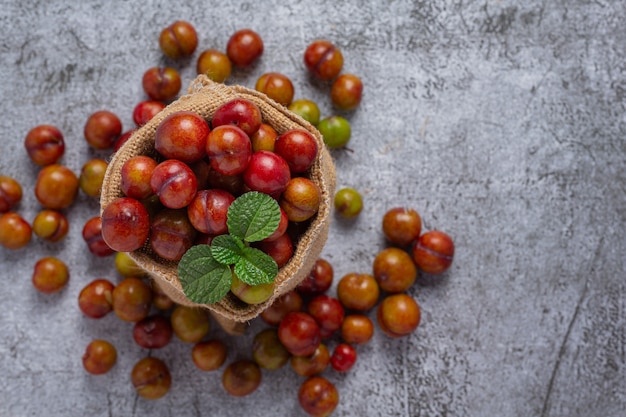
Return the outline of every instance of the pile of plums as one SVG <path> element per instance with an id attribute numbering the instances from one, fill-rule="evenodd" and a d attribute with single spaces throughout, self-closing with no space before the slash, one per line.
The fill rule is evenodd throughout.
<path id="1" fill-rule="evenodd" d="M 81 233 L 88 251 L 98 257 L 114 256 L 116 269 L 123 278 L 117 282 L 95 277 L 83 286 L 78 298 L 78 309 L 90 320 L 97 320 L 113 312 L 121 321 L 133 323 L 132 339 L 142 348 L 152 350 L 166 346 L 174 337 L 191 345 L 190 358 L 203 371 L 219 371 L 225 391 L 236 396 L 250 395 L 261 383 L 261 369 L 274 370 L 288 364 L 302 378 L 297 395 L 302 408 L 312 416 L 327 416 L 335 410 L 340 395 L 324 371 L 349 372 L 356 362 L 358 347 L 371 340 L 377 327 L 390 338 L 410 336 L 420 324 L 420 307 L 408 293 L 420 272 L 439 275 L 451 267 L 455 244 L 446 233 L 435 230 L 422 233 L 420 216 L 410 208 L 394 208 L 385 213 L 381 227 L 389 245 L 375 256 L 371 271 L 346 273 L 336 284 L 336 295 L 331 295 L 333 268 L 325 259 L 318 259 L 308 277 L 294 290 L 282 296 L 258 317 L 266 326 L 255 336 L 249 358 L 225 364 L 229 354 L 223 341 L 207 338 L 211 321 L 207 311 L 175 304 L 126 253 L 148 244 L 163 259 L 176 260 L 194 243 L 210 243 L 213 237 L 225 232 L 225 211 L 237 196 L 252 189 L 275 197 L 281 208 L 281 223 L 274 234 L 258 245 L 281 266 L 291 257 L 292 246 L 285 231 L 289 223 L 306 221 L 317 212 L 320 191 L 305 175 L 318 151 L 316 143 L 304 129 L 278 133 L 265 122 L 257 106 L 245 100 L 233 100 L 220 108 L 209 121 L 192 112 L 171 113 L 159 126 L 155 138 L 155 154 L 132 157 L 122 169 L 122 197 L 84 223 Z M 34 193 L 41 209 L 30 223 L 18 212 L 24 190 L 12 176 L 0 174 L 0 246 L 10 250 L 26 248 L 34 236 L 49 243 L 61 242 L 68 234 L 70 223 L 67 210 L 80 192 L 98 199 L 107 165 L 107 155 L 86 161 L 78 175 L 62 163 L 66 142 L 58 127 L 40 124 L 26 134 L 23 145 L 30 160 L 39 167 Z M 119 117 L 106 109 L 93 112 L 84 125 L 84 141 L 97 152 L 117 151 L 133 134 L 179 95 L 182 84 L 178 70 L 172 67 L 149 67 L 140 83 L 147 98 L 134 106 L 131 117 L 136 126 L 124 131 Z M 338 111 L 349 112 L 359 107 L 364 87 L 358 75 L 342 73 L 343 56 L 339 48 L 328 40 L 318 39 L 307 45 L 302 58 L 307 71 L 329 89 L 330 101 Z M 328 149 L 343 148 L 350 138 L 350 123 L 336 114 L 320 120 L 319 106 L 307 99 L 294 100 L 294 86 L 288 76 L 275 71 L 260 75 L 254 87 L 318 128 Z M 195 70 L 216 82 L 226 82 L 234 69 L 250 66 L 263 55 L 264 45 L 260 35 L 249 28 L 232 33 L 224 50 L 206 49 L 198 54 Z M 167 364 L 153 354 L 138 361 L 130 372 L 131 381 L 141 398 L 158 399 L 170 390 L 172 379 Z M 177 20 L 161 32 L 157 43 L 164 55 L 173 60 L 192 57 L 198 46 L 198 36 L 192 24 Z M 34 261 L 32 286 L 43 293 L 56 293 L 67 286 L 71 274 L 63 260 L 50 256 Z M 107 373 L 117 362 L 117 349 L 109 342 L 98 338 L 87 345 L 82 360 L 85 371 L 95 375 Z M 363 207 L 360 194 L 349 187 L 335 197 L 335 209 L 346 217 L 356 217 Z"/>

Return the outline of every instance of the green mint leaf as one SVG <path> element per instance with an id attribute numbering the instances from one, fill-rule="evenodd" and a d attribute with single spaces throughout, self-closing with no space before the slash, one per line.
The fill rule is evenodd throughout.
<path id="1" fill-rule="evenodd" d="M 221 235 L 214 237 L 210 245 L 211 254 L 216 261 L 226 265 L 231 265 L 237 263 L 241 257 L 244 246 L 243 242 L 236 237 L 229 235 Z"/>
<path id="2" fill-rule="evenodd" d="M 211 248 L 207 245 L 197 245 L 190 248 L 183 256 L 179 262 L 178 267 L 178 273 L 184 294 L 192 301 L 201 304 L 213 304 L 223 299 L 230 289 L 232 280 L 232 272 L 229 266 L 222 264 L 215 260 L 211 254 Z"/>
<path id="3" fill-rule="evenodd" d="M 274 259 L 265 253 L 258 249 L 250 247 L 245 247 L 242 252 L 242 258 L 235 264 L 234 271 L 235 275 L 242 281 L 250 285 L 268 284 L 273 282 L 278 272 L 278 267 Z"/>
<path id="4" fill-rule="evenodd" d="M 252 191 L 239 196 L 229 207 L 227 215 L 227 225 L 230 234 L 235 236 L 246 242 L 253 242 L 262 240 L 271 235 L 277 228 L 279 224 L 281 215 L 279 206 L 275 199 L 266 194 L 260 192 Z"/>

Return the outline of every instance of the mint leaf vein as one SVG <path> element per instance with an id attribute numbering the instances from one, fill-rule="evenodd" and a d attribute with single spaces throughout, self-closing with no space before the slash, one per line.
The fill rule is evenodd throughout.
<path id="1" fill-rule="evenodd" d="M 222 264 L 215 260 L 211 254 L 211 248 L 207 245 L 198 245 L 189 249 L 181 259 L 178 265 L 178 273 L 182 288 L 185 296 L 194 302 L 204 304 L 210 304 L 218 302 L 227 294 L 230 289 L 232 280 L 232 273 L 230 266 Z"/>
<path id="2" fill-rule="evenodd" d="M 247 242 L 253 242 L 262 240 L 271 235 L 277 228 L 279 224 L 281 215 L 279 206 L 275 199 L 266 194 L 259 192 L 253 191 L 244 194 L 239 197 L 230 205 L 227 216 L 227 224 L 229 233 Z"/>
<path id="3" fill-rule="evenodd" d="M 250 247 L 245 247 L 243 251 L 241 259 L 235 264 L 234 271 L 235 275 L 242 281 L 249 285 L 253 285 L 268 284 L 273 282 L 275 277 L 278 272 L 278 267 L 274 259 L 265 253 L 258 249 Z"/>
<path id="4" fill-rule="evenodd" d="M 211 250 L 211 254 L 217 262 L 227 265 L 231 265 L 237 263 L 241 257 L 244 246 L 240 239 L 230 235 L 219 235 L 212 240 L 210 248 Z"/>

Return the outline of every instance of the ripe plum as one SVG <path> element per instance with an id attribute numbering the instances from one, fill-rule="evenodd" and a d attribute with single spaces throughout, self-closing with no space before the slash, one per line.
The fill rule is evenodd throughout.
<path id="1" fill-rule="evenodd" d="M 152 67 L 145 72 L 142 78 L 142 86 L 144 91 L 150 99 L 158 101 L 167 102 L 173 100 L 177 95 L 182 87 L 182 83 L 180 75 L 176 69 L 169 67 Z"/>
<path id="2" fill-rule="evenodd" d="M 293 370 L 299 375 L 308 377 L 319 374 L 325 370 L 330 363 L 330 353 L 327 346 L 321 342 L 313 354 L 306 356 L 291 356 L 290 363 Z"/>
<path id="3" fill-rule="evenodd" d="M 32 224 L 33 233 L 42 239 L 52 242 L 57 242 L 63 239 L 67 234 L 69 230 L 69 223 L 67 217 L 61 212 L 56 210 L 44 209 L 39 212 L 35 217 Z"/>
<path id="4" fill-rule="evenodd" d="M 202 233 L 213 235 L 218 235 L 227 233 L 227 217 L 228 209 L 235 199 L 235 197 L 227 191 L 218 189 L 199 190 L 191 202 L 187 207 L 187 215 L 191 223 L 195 229 Z"/>
<path id="5" fill-rule="evenodd" d="M 327 379 L 321 376 L 316 375 L 310 377 L 304 381 L 300 387 L 298 394 L 299 405 L 310 415 L 314 417 L 325 417 L 333 413 L 339 401 L 339 394 L 334 384 Z"/>
<path id="6" fill-rule="evenodd" d="M 117 358 L 117 350 L 111 343 L 105 340 L 97 339 L 88 344 L 82 358 L 83 368 L 89 373 L 95 375 L 99 375 L 107 373 L 115 365 Z"/>
<path id="7" fill-rule="evenodd" d="M 197 191 L 197 179 L 194 173 L 189 166 L 180 160 L 172 159 L 168 159 L 158 164 L 153 170 L 150 180 L 150 185 L 154 194 L 158 195 L 161 203 L 166 207 L 172 209 L 177 209 L 186 207 L 193 199 Z"/>
<path id="8" fill-rule="evenodd" d="M 346 343 L 339 343 L 334 349 L 330 359 L 330 363 L 333 368 L 337 371 L 342 372 L 347 372 L 352 368 L 356 361 L 357 357 L 357 353 L 353 346 Z"/>
<path id="9" fill-rule="evenodd" d="M 302 294 L 308 296 L 313 296 L 324 293 L 331 287 L 334 276 L 334 271 L 332 265 L 326 260 L 321 258 L 316 260 L 316 261 L 308 276 L 297 286 L 297 291 Z"/>
<path id="10" fill-rule="evenodd" d="M 317 78 L 326 81 L 332 80 L 340 73 L 343 66 L 343 56 L 340 50 L 334 44 L 327 40 L 321 39 L 315 41 L 308 45 L 304 53 L 304 61 L 305 65 L 311 74 Z"/>
<path id="11" fill-rule="evenodd" d="M 254 360 L 262 369 L 275 370 L 280 368 L 288 362 L 291 355 L 279 340 L 276 328 L 266 328 L 257 333 L 254 338 L 252 344 L 252 355 Z"/>
<path id="12" fill-rule="evenodd" d="M 133 340 L 140 346 L 147 349 L 157 349 L 166 346 L 171 340 L 173 333 L 172 327 L 168 319 L 161 315 L 151 315 L 135 323 L 133 330 Z"/>
<path id="13" fill-rule="evenodd" d="M 361 314 L 350 314 L 345 317 L 341 327 L 341 337 L 346 343 L 353 344 L 365 344 L 373 337 L 374 329 L 374 325 L 372 321 L 368 316 Z"/>
<path id="14" fill-rule="evenodd" d="M 162 30 L 159 36 L 159 46 L 164 55 L 172 59 L 186 58 L 193 54 L 198 44 L 198 38 L 197 33 L 193 25 L 187 21 L 177 20 Z"/>
<path id="15" fill-rule="evenodd" d="M 56 293 L 65 287 L 70 277 L 69 271 L 67 265 L 59 259 L 55 257 L 45 257 L 38 260 L 35 264 L 32 279 L 33 286 L 39 291 L 46 294 Z"/>
<path id="16" fill-rule="evenodd" d="M 301 311 L 304 305 L 302 297 L 295 291 L 289 291 L 276 299 L 272 304 L 272 305 L 260 313 L 260 317 L 268 324 L 274 326 L 278 326 L 280 322 L 289 312 L 296 311 Z"/>
<path id="17" fill-rule="evenodd" d="M 215 339 L 197 342 L 192 349 L 192 359 L 195 365 L 200 369 L 204 371 L 210 371 L 215 370 L 221 367 L 225 361 L 227 354 L 227 349 L 225 345 L 222 341 Z"/>
<path id="18" fill-rule="evenodd" d="M 231 62 L 227 55 L 222 52 L 215 49 L 209 49 L 202 52 L 197 59 L 196 70 L 198 74 L 204 74 L 214 82 L 221 83 L 225 82 L 231 74 L 232 68 Z"/>
<path id="19" fill-rule="evenodd" d="M 413 259 L 418 268 L 425 273 L 434 274 L 440 274 L 446 271 L 452 263 L 454 255 L 454 243 L 451 237 L 442 231 L 434 230 L 422 234 L 414 244 L 412 250 Z"/>
<path id="20" fill-rule="evenodd" d="M 321 339 L 319 326 L 315 320 L 310 314 L 303 312 L 289 312 L 283 319 L 279 325 L 278 330 L 278 335 L 281 342 L 290 353 L 297 356 L 307 356 L 313 354 L 319 345 Z"/>
<path id="21" fill-rule="evenodd" d="M 87 195 L 91 197 L 98 197 L 100 196 L 103 180 L 108 164 L 105 160 L 97 158 L 88 161 L 83 165 L 79 177 L 79 188 Z"/>
<path id="22" fill-rule="evenodd" d="M 127 160 L 122 166 L 120 173 L 121 177 L 120 187 L 125 196 L 141 200 L 150 197 L 153 193 L 150 183 L 152 173 L 158 164 L 154 158 L 144 155 L 136 155 Z"/>
<path id="23" fill-rule="evenodd" d="M 184 342 L 191 343 L 197 343 L 210 331 L 210 322 L 209 317 L 206 311 L 199 308 L 190 307 L 181 305 L 177 305 L 174 309 L 170 318 L 173 331 L 178 338 Z"/>
<path id="24" fill-rule="evenodd" d="M 180 260 L 184 254 L 193 244 L 198 233 L 191 223 L 185 209 L 180 209 L 176 210 L 170 209 L 164 209 L 155 214 L 152 221 L 150 235 L 150 246 L 158 256 L 168 260 L 175 261 Z"/>
<path id="25" fill-rule="evenodd" d="M 409 289 L 415 281 L 417 276 L 417 269 L 410 255 L 405 251 L 401 249 L 393 247 L 389 247 L 379 252 L 376 256 L 373 263 L 373 274 L 382 290 L 391 293 L 403 292 Z"/>
<path id="26" fill-rule="evenodd" d="M 287 106 L 292 102 L 294 94 L 294 87 L 292 82 L 286 75 L 276 72 L 268 72 L 259 77 L 255 85 L 256 90 L 263 93 L 278 103 Z"/>
<path id="27" fill-rule="evenodd" d="M 45 166 L 39 171 L 35 187 L 35 195 L 38 201 L 46 208 L 59 210 L 67 208 L 72 205 L 79 190 L 79 180 L 75 173 L 66 166 L 58 164 L 51 164 Z"/>
<path id="28" fill-rule="evenodd" d="M 163 103 L 155 100 L 144 100 L 137 104 L 133 110 L 132 116 L 135 123 L 139 128 L 144 125 L 148 122 L 161 111 L 167 106 Z"/>
<path id="29" fill-rule="evenodd" d="M 205 119 L 199 115 L 191 111 L 179 111 L 166 116 L 158 126 L 155 132 L 155 150 L 165 157 L 171 159 L 176 159 L 185 163 L 190 164 L 200 160 L 206 156 L 205 146 L 210 132 L 209 125 Z"/>
<path id="30" fill-rule="evenodd" d="M 222 376 L 222 382 L 223 386 L 228 393 L 234 396 L 240 397 L 248 395 L 255 391 L 261 383 L 262 375 L 259 365 L 252 361 L 243 359 L 233 362 L 226 367 Z"/>
<path id="31" fill-rule="evenodd" d="M 362 99 L 363 84 L 360 78 L 353 74 L 343 74 L 335 79 L 331 88 L 331 101 L 336 108 L 346 111 L 353 110 L 358 107 Z"/>
<path id="32" fill-rule="evenodd" d="M 99 110 L 90 115 L 84 127 L 84 135 L 86 142 L 94 148 L 101 150 L 111 148 L 122 133 L 122 124 L 120 118 L 112 112 L 107 110 Z"/>
<path id="33" fill-rule="evenodd" d="M 385 236 L 392 244 L 402 247 L 406 247 L 413 242 L 419 237 L 421 230 L 421 217 L 414 209 L 402 207 L 395 207 L 390 209 L 384 214 L 382 222 L 382 229 Z"/>
<path id="34" fill-rule="evenodd" d="M 314 162 L 318 153 L 318 146 L 316 141 L 312 134 L 303 129 L 291 129 L 278 136 L 275 142 L 275 147 L 274 151 L 284 159 L 289 166 L 292 173 L 297 174 L 302 173 L 308 170 Z"/>
<path id="35" fill-rule="evenodd" d="M 93 280 L 83 287 L 79 294 L 78 303 L 80 309 L 84 315 L 90 318 L 97 319 L 104 317 L 113 310 L 113 299 L 112 294 L 115 287 L 108 279 L 99 278 Z"/>
<path id="36" fill-rule="evenodd" d="M 129 322 L 137 322 L 147 317 L 150 311 L 152 299 L 152 289 L 143 280 L 133 277 L 128 277 L 119 282 L 112 291 L 112 304 L 114 312 L 121 320 Z"/>
<path id="37" fill-rule="evenodd" d="M 129 197 L 121 197 L 114 200 L 103 209 L 101 217 L 102 223 L 102 236 L 107 245 L 113 250 L 121 252 L 131 252 L 142 247 L 147 240 L 150 232 L 150 220 L 148 212 L 144 205 L 137 200 Z"/>
<path id="38" fill-rule="evenodd" d="M 396 338 L 405 336 L 413 332 L 418 326 L 420 322 L 421 314 L 420 308 L 416 301 L 410 296 L 404 293 L 393 294 L 386 297 L 380 302 L 377 308 L 376 315 L 379 326 L 386 335 Z"/>
<path id="39" fill-rule="evenodd" d="M 226 53 L 233 64 L 239 67 L 246 67 L 252 65 L 262 54 L 264 50 L 264 45 L 262 39 L 258 33 L 250 29 L 242 29 L 235 32 L 228 40 L 226 48 Z"/>
<path id="40" fill-rule="evenodd" d="M 2 175 L 0 178 L 0 213 L 5 213 L 13 209 L 21 200 L 23 195 L 23 191 L 21 186 L 19 182 L 12 177 Z"/>
<path id="41" fill-rule="evenodd" d="M 42 166 L 53 164 L 58 162 L 63 155 L 65 150 L 65 144 L 63 134 L 57 127 L 50 125 L 40 125 L 31 129 L 27 134 L 24 140 L 24 145 L 30 159 L 36 164 Z"/>
<path id="42" fill-rule="evenodd" d="M 380 293 L 378 284 L 373 276 L 368 274 L 353 273 L 346 274 L 342 277 L 337 286 L 337 296 L 342 305 L 348 309 L 360 311 L 365 311 L 375 306 L 378 301 Z"/>
<path id="43" fill-rule="evenodd" d="M 296 222 L 302 222 L 309 219 L 315 215 L 318 211 L 322 197 L 318 186 L 312 181 L 305 177 L 294 177 L 288 183 L 285 190 L 282 194 L 279 202 L 280 206 L 284 211 L 289 221 Z"/>
<path id="44" fill-rule="evenodd" d="M 279 194 L 284 191 L 291 177 L 290 169 L 286 161 L 276 153 L 261 150 L 263 151 L 254 152 L 246 169 L 243 173 L 243 178 L 245 183 L 251 190 L 258 191 L 271 195 Z"/>
<path id="45" fill-rule="evenodd" d="M 15 212 L 8 212 L 0 215 L 0 246 L 13 250 L 19 249 L 27 245 L 30 241 L 32 237 L 32 227 L 21 215 Z"/>
<path id="46" fill-rule="evenodd" d="M 250 139 L 246 133 L 241 129 L 233 125 L 221 125 L 214 128 L 209 134 L 205 142 L 206 148 L 206 153 L 209 158 L 209 162 L 212 169 L 224 175 L 236 175 L 242 173 L 247 167 L 251 157 L 252 151 L 252 147 Z"/>
<path id="47" fill-rule="evenodd" d="M 248 136 L 252 136 L 258 130 L 262 123 L 262 115 L 258 106 L 251 101 L 243 98 L 235 98 L 221 105 L 216 109 L 211 121 L 213 129 L 222 125 L 235 125 L 245 132 Z"/>
<path id="48" fill-rule="evenodd" d="M 169 390 L 171 386 L 171 374 L 165 362 L 155 357 L 146 357 L 137 362 L 134 366 L 131 372 L 131 381 L 138 395 L 145 399 L 153 400 L 163 397 Z"/>

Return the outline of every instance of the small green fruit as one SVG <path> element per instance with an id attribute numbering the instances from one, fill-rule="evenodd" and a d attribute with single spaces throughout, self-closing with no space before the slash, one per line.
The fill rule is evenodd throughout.
<path id="1" fill-rule="evenodd" d="M 335 194 L 334 203 L 334 207 L 340 215 L 346 218 L 353 218 L 359 215 L 362 210 L 363 206 L 362 198 L 359 192 L 352 188 L 342 188 Z"/>
<path id="2" fill-rule="evenodd" d="M 136 264 L 134 260 L 130 258 L 128 254 L 124 252 L 117 252 L 115 256 L 115 266 L 119 274 L 123 277 L 142 277 L 146 275 L 146 272 L 140 267 Z"/>
<path id="3" fill-rule="evenodd" d="M 328 148 L 334 149 L 344 147 L 350 139 L 351 135 L 351 127 L 349 122 L 344 118 L 340 116 L 331 116 L 320 121 L 317 127 L 323 137 L 324 142 Z"/>
<path id="4" fill-rule="evenodd" d="M 319 108 L 316 103 L 310 100 L 305 99 L 301 99 L 292 102 L 288 107 L 289 110 L 298 115 L 310 123 L 314 126 L 318 125 L 320 118 L 320 112 Z"/>
<path id="5" fill-rule="evenodd" d="M 270 298 L 274 290 L 274 282 L 268 284 L 250 285 L 243 282 L 233 273 L 232 277 L 231 292 L 241 300 L 248 304 L 259 304 Z"/>

